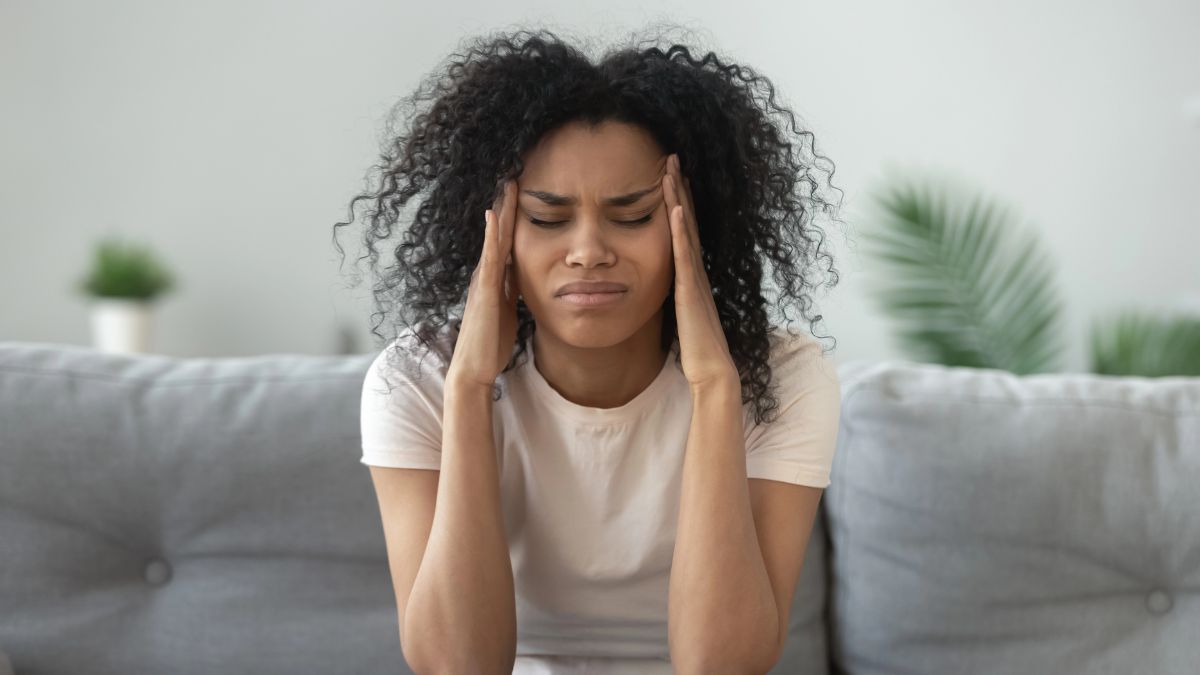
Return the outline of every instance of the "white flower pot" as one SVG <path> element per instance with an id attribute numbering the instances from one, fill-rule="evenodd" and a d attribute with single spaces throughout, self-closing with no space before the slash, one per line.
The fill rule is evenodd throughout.
<path id="1" fill-rule="evenodd" d="M 129 299 L 107 298 L 95 298 L 91 305 L 91 328 L 94 347 L 100 351 L 112 353 L 147 353 L 150 349 L 152 322 L 152 306 L 150 302 Z"/>

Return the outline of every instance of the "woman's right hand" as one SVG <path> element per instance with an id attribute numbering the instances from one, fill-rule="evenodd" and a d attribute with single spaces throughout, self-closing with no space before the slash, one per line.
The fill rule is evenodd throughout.
<path id="1" fill-rule="evenodd" d="M 517 290 L 512 261 L 512 245 L 516 213 L 518 186 L 515 178 L 506 181 L 502 193 L 493 204 L 493 208 L 485 211 L 485 234 L 480 259 L 471 276 L 462 321 L 447 374 L 447 381 L 485 386 L 489 389 L 511 358 L 517 335 Z"/>

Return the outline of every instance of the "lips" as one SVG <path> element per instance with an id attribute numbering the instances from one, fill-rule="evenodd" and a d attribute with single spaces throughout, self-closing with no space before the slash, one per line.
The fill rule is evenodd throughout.
<path id="1" fill-rule="evenodd" d="M 627 291 L 627 286 L 616 282 L 600 281 L 577 281 L 566 284 L 558 289 L 556 293 L 557 296 L 574 293 L 609 293 Z"/>

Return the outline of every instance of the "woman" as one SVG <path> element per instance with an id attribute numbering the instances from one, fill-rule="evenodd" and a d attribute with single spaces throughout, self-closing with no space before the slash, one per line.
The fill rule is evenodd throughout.
<path id="1" fill-rule="evenodd" d="M 412 96 L 411 128 L 385 153 L 381 189 L 354 199 L 376 201 L 364 238 L 373 264 L 379 260 L 377 245 L 399 227 L 403 236 L 374 293 L 384 315 L 396 305 L 398 333 L 367 370 L 362 397 L 362 463 L 369 465 L 383 519 L 403 653 L 414 672 L 767 672 L 782 655 L 791 603 L 820 494 L 828 484 L 839 416 L 839 382 L 817 341 L 772 326 L 767 309 L 794 303 L 808 310 L 821 237 L 812 216 L 834 207 L 820 196 L 815 153 L 807 160 L 775 119 L 774 90 L 766 80 L 711 53 L 698 60 L 682 45 L 615 50 L 596 63 L 543 29 L 480 40 Z M 423 200 L 409 219 L 399 213 L 419 193 Z M 763 289 L 769 263 L 777 289 Z"/>

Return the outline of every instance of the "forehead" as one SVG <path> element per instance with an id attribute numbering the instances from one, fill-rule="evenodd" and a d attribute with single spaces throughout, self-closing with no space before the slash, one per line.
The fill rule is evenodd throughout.
<path id="1" fill-rule="evenodd" d="M 638 186 L 653 178 L 664 156 L 651 135 L 641 127 L 619 122 L 607 121 L 593 128 L 582 122 L 573 122 L 548 132 L 525 156 L 523 171 L 519 179 L 522 187 L 554 191 L 572 191 L 588 187 L 607 190 Z"/>

